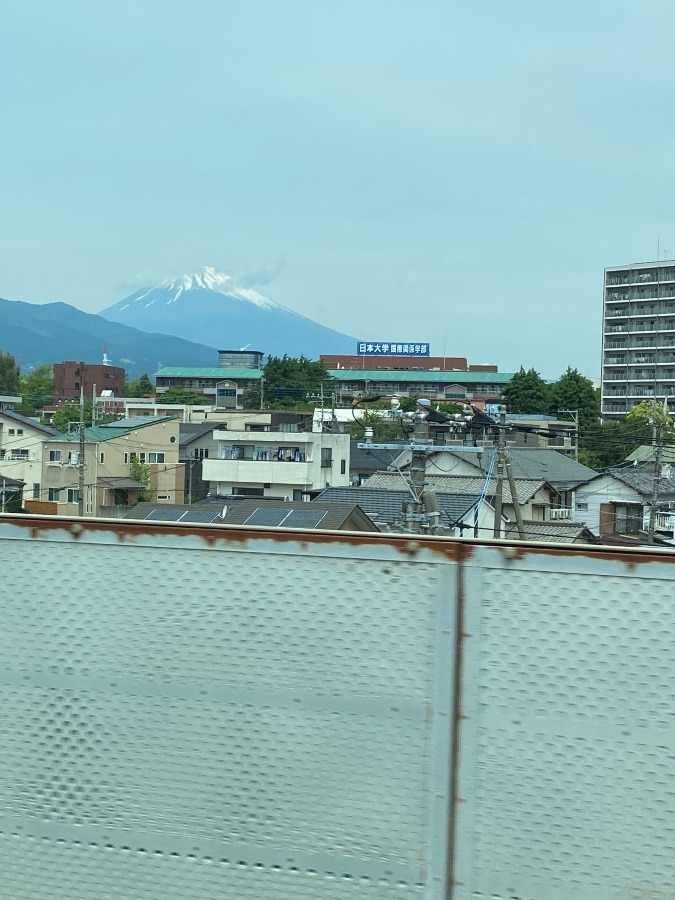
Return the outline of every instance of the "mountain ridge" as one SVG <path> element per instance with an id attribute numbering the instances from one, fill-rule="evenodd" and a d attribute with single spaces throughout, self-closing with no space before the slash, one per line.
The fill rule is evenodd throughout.
<path id="1" fill-rule="evenodd" d="M 263 351 L 266 355 L 318 357 L 321 353 L 353 353 L 356 339 L 314 321 L 250 288 L 239 286 L 233 277 L 207 266 L 200 272 L 168 279 L 153 287 L 144 287 L 101 311 L 100 315 L 109 320 L 152 332 L 178 336 L 200 343 L 210 343 L 217 335 L 219 347 L 231 349 L 247 345 Z"/>
<path id="2" fill-rule="evenodd" d="M 145 372 L 153 376 L 160 364 L 182 366 L 204 366 L 217 364 L 217 349 L 204 344 L 162 334 L 154 334 L 106 319 L 97 314 L 87 313 L 62 301 L 45 304 L 33 304 L 23 301 L 0 298 L 0 349 L 12 353 L 23 370 L 42 364 L 70 360 L 93 362 L 101 359 L 106 344 L 111 364 L 124 367 L 131 377 L 138 377 Z"/>

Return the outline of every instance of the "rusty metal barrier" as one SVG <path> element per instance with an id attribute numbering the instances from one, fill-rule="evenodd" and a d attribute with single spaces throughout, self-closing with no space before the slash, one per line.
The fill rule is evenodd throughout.
<path id="1" fill-rule="evenodd" d="M 674 746 L 675 554 L 372 535 L 5 516 L 0 525 L 0 894 L 12 898 L 167 900 L 325 900 L 422 897 L 428 900 L 675 897 Z"/>

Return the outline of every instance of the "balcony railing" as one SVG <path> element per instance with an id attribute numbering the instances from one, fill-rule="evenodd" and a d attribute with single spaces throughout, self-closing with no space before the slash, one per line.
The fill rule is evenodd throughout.
<path id="1" fill-rule="evenodd" d="M 549 511 L 550 520 L 571 520 L 573 512 L 571 508 L 551 508 Z"/>

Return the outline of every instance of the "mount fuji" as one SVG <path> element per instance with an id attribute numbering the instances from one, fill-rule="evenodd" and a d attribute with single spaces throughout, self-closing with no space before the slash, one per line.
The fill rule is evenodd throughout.
<path id="1" fill-rule="evenodd" d="M 155 287 L 142 289 L 102 311 L 100 315 L 106 319 L 148 332 L 166 334 L 224 349 L 250 347 L 275 356 L 305 356 L 317 359 L 320 353 L 354 353 L 355 339 L 319 324 L 266 297 L 252 289 L 238 286 L 232 277 L 208 267 L 201 272 L 165 281 Z"/>

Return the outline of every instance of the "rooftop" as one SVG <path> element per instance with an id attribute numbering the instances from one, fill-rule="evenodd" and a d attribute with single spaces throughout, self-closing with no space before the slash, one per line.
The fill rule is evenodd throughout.
<path id="1" fill-rule="evenodd" d="M 18 424 L 29 427 L 47 436 L 52 436 L 58 433 L 56 429 L 50 427 L 37 422 L 33 419 L 19 414 L 13 411 L 2 409 L 0 415 Z"/>
<path id="2" fill-rule="evenodd" d="M 425 479 L 425 487 L 437 493 L 456 494 L 476 496 L 480 495 L 485 484 L 485 478 L 480 476 L 440 475 L 428 475 Z M 389 490 L 401 490 L 403 483 L 401 475 L 391 472 L 377 472 L 366 481 L 362 487 Z M 518 500 L 520 505 L 528 502 L 546 483 L 542 478 L 514 478 Z M 512 498 L 508 482 L 505 478 L 503 485 L 503 502 L 511 504 Z M 494 496 L 496 491 L 497 479 L 493 477 L 486 491 L 486 496 Z"/>
<path id="3" fill-rule="evenodd" d="M 159 378 L 194 378 L 217 379 L 223 381 L 241 379 L 260 379 L 264 373 L 260 368 L 238 367 L 163 367 L 152 377 Z"/>
<path id="4" fill-rule="evenodd" d="M 337 381 L 363 381 L 387 383 L 396 382 L 456 383 L 461 384 L 481 383 L 490 384 L 504 384 L 508 382 L 514 377 L 514 373 L 486 372 L 438 371 L 421 369 L 412 370 L 331 369 L 328 374 Z"/>
<path id="5" fill-rule="evenodd" d="M 357 504 L 374 522 L 391 524 L 402 521 L 402 501 L 411 499 L 411 491 L 404 489 L 399 491 L 378 489 L 363 487 L 330 487 L 321 492 L 311 503 L 334 502 Z M 445 527 L 452 527 L 462 520 L 478 501 L 478 495 L 467 495 L 439 493 L 437 497 L 441 511 L 441 524 Z"/>

